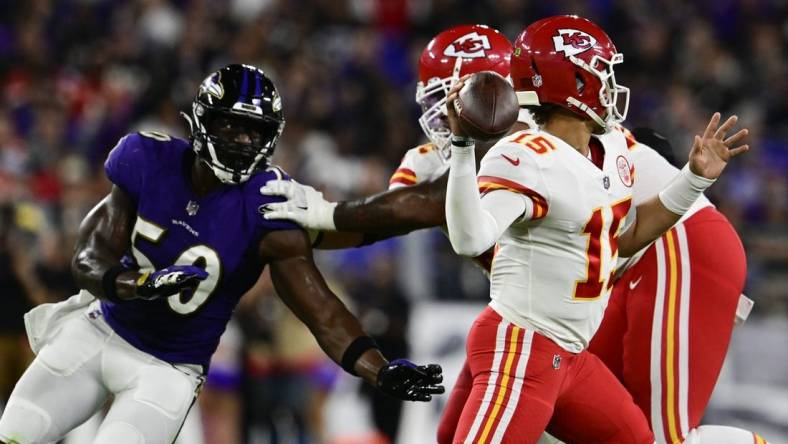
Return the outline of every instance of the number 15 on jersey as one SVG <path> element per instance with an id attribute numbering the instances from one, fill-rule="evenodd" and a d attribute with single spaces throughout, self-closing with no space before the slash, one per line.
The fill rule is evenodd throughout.
<path id="1" fill-rule="evenodd" d="M 615 267 L 611 265 L 608 273 L 603 275 L 604 266 L 603 262 L 602 245 L 603 241 L 607 241 L 610 251 L 610 261 L 615 262 L 618 255 L 618 248 L 617 241 L 622 222 L 630 209 L 632 201 L 631 196 L 610 206 L 612 221 L 604 233 L 605 217 L 604 207 L 600 207 L 594 210 L 590 219 L 586 222 L 583 232 L 587 237 L 586 258 L 587 262 L 586 279 L 576 281 L 572 299 L 579 300 L 593 300 L 599 298 L 603 293 L 608 281 L 607 287 L 610 287 L 610 278 L 615 271 Z"/>

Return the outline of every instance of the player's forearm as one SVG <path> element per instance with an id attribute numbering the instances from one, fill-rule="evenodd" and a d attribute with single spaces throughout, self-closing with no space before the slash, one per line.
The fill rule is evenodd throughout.
<path id="1" fill-rule="evenodd" d="M 358 321 L 337 298 L 333 297 L 324 304 L 316 316 L 311 317 L 307 315 L 304 319 L 318 343 L 327 355 L 336 363 L 341 366 L 345 353 L 352 342 L 358 338 L 366 336 Z M 388 362 L 378 349 L 370 349 L 359 357 L 354 364 L 355 373 L 374 385 L 378 371 Z"/>
<path id="2" fill-rule="evenodd" d="M 454 250 L 458 254 L 466 256 L 477 256 L 490 248 L 495 242 L 499 229 L 494 218 L 482 209 L 481 199 L 476 180 L 476 171 L 473 147 L 452 147 L 451 169 L 449 173 L 445 211 L 450 242 Z"/>
<path id="3" fill-rule="evenodd" d="M 336 363 L 342 365 L 342 359 L 349 346 L 358 338 L 366 336 L 359 322 L 340 300 L 330 291 L 311 260 L 305 257 L 293 257 L 271 263 L 271 276 L 278 295 L 298 318 L 307 326 L 324 352 Z M 356 372 L 367 380 L 374 383 L 377 372 L 387 362 L 380 353 L 367 352 L 359 357 L 354 368 Z"/>
<path id="4" fill-rule="evenodd" d="M 357 337 L 365 335 L 359 324 L 343 304 L 335 297 L 327 297 L 320 303 L 320 309 L 306 309 L 302 306 L 297 304 L 289 304 L 290 308 L 310 330 L 320 346 L 329 357 L 337 363 L 341 363 L 342 354 L 350 343 Z"/>
<path id="5" fill-rule="evenodd" d="M 689 166 L 685 166 L 659 195 L 645 202 L 637 207 L 637 216 L 635 224 L 619 238 L 620 255 L 626 257 L 631 256 L 654 241 L 673 226 L 689 209 L 697 199 L 715 180 L 696 175 L 690 171 Z"/>
<path id="6" fill-rule="evenodd" d="M 393 236 L 424 228 L 440 226 L 445 223 L 444 205 L 445 201 L 446 175 L 434 181 L 422 183 L 411 187 L 405 187 L 387 191 L 367 198 L 345 202 L 340 202 L 335 209 L 334 220 L 337 230 L 381 234 Z"/>
<path id="7" fill-rule="evenodd" d="M 619 238 L 618 243 L 620 256 L 625 257 L 630 257 L 653 242 L 673 226 L 679 220 L 681 216 L 666 209 L 657 197 L 655 197 L 644 202 L 636 207 L 636 222 L 624 233 Z"/>
<path id="8" fill-rule="evenodd" d="M 106 257 L 90 249 L 84 249 L 76 254 L 72 261 L 72 274 L 79 288 L 85 289 L 95 296 L 100 299 L 112 299 L 105 293 L 104 276 L 114 267 L 119 266 L 119 260 Z M 118 274 L 115 280 L 115 285 L 117 298 L 123 300 L 132 299 L 136 297 L 136 285 L 137 279 L 141 276 L 138 272 L 130 270 Z"/>

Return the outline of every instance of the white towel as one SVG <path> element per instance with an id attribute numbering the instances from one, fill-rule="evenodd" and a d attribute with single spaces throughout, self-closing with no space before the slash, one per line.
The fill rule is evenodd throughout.
<path id="1" fill-rule="evenodd" d="M 754 301 L 749 298 L 745 295 L 741 294 L 739 298 L 736 313 L 735 324 L 740 325 L 744 323 L 749 316 L 752 309 L 754 305 Z"/>
<path id="2" fill-rule="evenodd" d="M 92 294 L 85 290 L 81 290 L 79 293 L 62 302 L 42 304 L 32 309 L 24 315 L 24 320 L 29 343 L 32 350 L 35 354 L 59 332 L 65 322 L 83 313 L 90 303 L 96 299 Z"/>

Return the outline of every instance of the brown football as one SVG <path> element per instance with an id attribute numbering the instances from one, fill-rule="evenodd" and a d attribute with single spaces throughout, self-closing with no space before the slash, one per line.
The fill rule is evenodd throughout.
<path id="1" fill-rule="evenodd" d="M 519 108 L 515 91 L 509 82 L 496 72 L 488 71 L 484 71 L 473 74 L 466 82 L 454 102 L 460 125 L 467 135 L 476 140 L 487 141 L 495 140 L 507 134 L 516 121 L 518 116 Z"/>

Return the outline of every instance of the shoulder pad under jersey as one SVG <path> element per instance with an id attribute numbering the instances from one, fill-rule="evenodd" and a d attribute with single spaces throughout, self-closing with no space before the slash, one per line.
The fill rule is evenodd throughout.
<path id="1" fill-rule="evenodd" d="M 401 161 L 399 166 L 392 175 L 389 181 L 389 189 L 412 185 L 437 178 L 447 170 L 448 166 L 448 162 L 443 157 L 439 150 L 432 144 L 428 143 L 408 150 Z"/>

